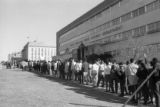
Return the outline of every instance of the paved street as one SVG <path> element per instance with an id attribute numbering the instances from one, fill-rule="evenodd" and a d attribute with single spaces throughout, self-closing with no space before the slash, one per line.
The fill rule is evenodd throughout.
<path id="1" fill-rule="evenodd" d="M 121 107 L 125 100 L 123 97 L 123 99 L 118 97 L 113 96 L 113 95 L 102 92 L 89 87 L 82 86 L 78 84 L 68 81 L 68 82 L 54 78 L 41 76 L 40 75 L 29 72 L 23 71 L 16 69 L 18 70 L 0 70 L 0 107 Z M 133 106 L 126 106 L 129 107 L 135 107 Z"/>

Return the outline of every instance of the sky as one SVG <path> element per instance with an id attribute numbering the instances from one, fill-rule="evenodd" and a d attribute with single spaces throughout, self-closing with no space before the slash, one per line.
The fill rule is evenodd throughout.
<path id="1" fill-rule="evenodd" d="M 0 61 L 4 60 L 8 60 L 7 59 L 9 53 L 18 52 L 22 50 L 24 45 L 29 41 L 36 41 L 45 43 L 49 45 L 56 46 L 56 32 L 58 31 L 79 17 L 103 1 L 104 0 L 0 0 Z"/>

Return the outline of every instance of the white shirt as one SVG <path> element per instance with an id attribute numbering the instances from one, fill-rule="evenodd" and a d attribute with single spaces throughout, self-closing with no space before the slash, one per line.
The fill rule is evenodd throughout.
<path id="1" fill-rule="evenodd" d="M 92 66 L 94 65 L 90 64 L 89 65 L 89 70 L 92 70 Z"/>
<path id="2" fill-rule="evenodd" d="M 54 70 L 57 70 L 57 62 L 55 62 L 54 65 Z"/>
<path id="3" fill-rule="evenodd" d="M 98 68 L 102 71 L 104 71 L 106 66 L 105 64 L 100 64 L 100 68 Z"/>
<path id="4" fill-rule="evenodd" d="M 73 61 L 71 66 L 71 70 L 75 70 L 75 68 L 76 62 Z"/>
<path id="5" fill-rule="evenodd" d="M 134 63 L 132 63 L 128 65 L 128 71 L 127 69 L 128 73 L 126 74 L 131 75 L 136 75 L 138 67 L 138 65 Z"/>
<path id="6" fill-rule="evenodd" d="M 78 71 L 82 70 L 82 63 L 76 63 L 75 68 L 76 71 Z"/>
<path id="7" fill-rule="evenodd" d="M 97 72 L 98 74 L 99 69 L 99 65 L 97 64 L 93 64 L 92 69 L 92 70 Z"/>

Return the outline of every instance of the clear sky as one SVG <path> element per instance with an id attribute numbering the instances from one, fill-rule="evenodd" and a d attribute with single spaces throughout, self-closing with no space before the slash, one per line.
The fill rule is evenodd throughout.
<path id="1" fill-rule="evenodd" d="M 7 60 L 7 57 L 9 53 L 21 51 L 23 47 L 27 42 L 28 41 L 32 41 L 36 40 L 40 42 L 43 42 L 50 45 L 56 46 L 56 32 L 82 15 L 94 7 L 98 4 L 104 0 L 0 0 L 0 61 L 3 60 Z M 29 39 L 26 38 L 29 37 Z"/>

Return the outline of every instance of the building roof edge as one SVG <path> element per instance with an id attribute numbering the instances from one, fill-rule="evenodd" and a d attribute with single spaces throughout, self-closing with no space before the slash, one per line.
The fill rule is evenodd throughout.
<path id="1" fill-rule="evenodd" d="M 57 35 L 58 37 L 62 35 L 70 30 L 84 22 L 90 18 L 94 16 L 102 11 L 107 8 L 108 8 L 113 5 L 119 1 L 121 0 L 105 0 L 99 4 L 92 9 L 87 12 L 78 18 L 76 19 L 72 22 L 57 32 Z"/>

